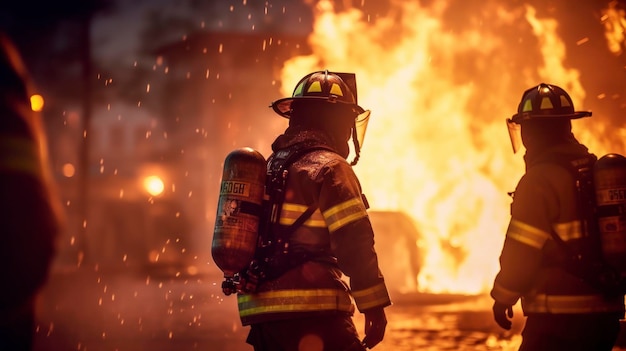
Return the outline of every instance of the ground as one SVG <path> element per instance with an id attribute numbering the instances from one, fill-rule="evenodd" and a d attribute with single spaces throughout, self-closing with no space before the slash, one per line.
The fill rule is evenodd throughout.
<path id="1" fill-rule="evenodd" d="M 38 328 L 35 351 L 167 351 L 208 350 L 253 351 L 245 342 L 248 329 L 241 326 L 237 314 L 235 296 L 223 296 L 220 286 L 222 276 L 213 270 L 192 275 L 166 270 L 139 273 L 135 271 L 102 272 L 92 268 L 73 269 L 54 272 L 38 303 Z M 474 296 L 417 293 L 413 294 L 391 294 L 395 304 L 387 309 L 388 327 L 385 340 L 373 349 L 379 351 L 449 350 L 516 350 L 521 340 L 520 332 L 524 322 L 520 309 L 515 311 L 512 331 L 503 331 L 493 321 L 491 313 L 491 301 L 487 295 Z M 354 321 L 362 334 L 363 316 L 357 312 Z"/>

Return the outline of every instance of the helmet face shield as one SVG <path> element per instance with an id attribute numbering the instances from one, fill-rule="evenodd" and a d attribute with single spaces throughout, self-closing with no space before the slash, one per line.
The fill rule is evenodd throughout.
<path id="1" fill-rule="evenodd" d="M 521 125 L 514 122 L 513 121 L 513 120 L 509 118 L 507 119 L 506 120 L 507 128 L 514 154 L 520 149 L 521 149 L 522 144 L 521 131 Z"/>
<path id="2" fill-rule="evenodd" d="M 368 125 L 371 112 L 370 110 L 367 110 L 358 115 L 356 119 L 355 120 L 355 129 L 357 140 L 359 147 L 362 147 L 364 141 L 366 130 Z"/>
<path id="3" fill-rule="evenodd" d="M 352 142 L 348 142 L 350 152 L 349 152 L 352 157 L 351 165 L 356 165 L 360 157 L 360 150 L 363 144 L 368 123 L 370 117 L 371 111 L 367 110 L 362 112 L 355 117 L 354 124 L 352 130 L 352 134 L 350 139 Z M 347 157 L 346 159 L 351 158 Z"/>

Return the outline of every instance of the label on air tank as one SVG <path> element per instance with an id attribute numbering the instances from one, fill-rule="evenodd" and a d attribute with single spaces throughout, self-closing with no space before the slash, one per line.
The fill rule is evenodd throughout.
<path id="1" fill-rule="evenodd" d="M 249 197 L 250 195 L 250 183 L 245 182 L 233 181 L 222 181 L 220 195 L 235 195 Z"/>

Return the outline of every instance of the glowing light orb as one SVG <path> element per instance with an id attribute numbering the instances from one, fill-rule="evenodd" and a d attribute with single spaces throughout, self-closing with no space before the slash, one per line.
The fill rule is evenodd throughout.
<path id="1" fill-rule="evenodd" d="M 144 178 L 143 184 L 144 188 L 149 194 L 153 196 L 157 196 L 162 194 L 164 190 L 164 184 L 161 178 L 155 175 L 154 175 Z"/>
<path id="2" fill-rule="evenodd" d="M 38 94 L 33 94 L 30 98 L 31 109 L 36 112 L 38 112 L 42 110 L 44 105 L 44 100 L 42 96 Z"/>

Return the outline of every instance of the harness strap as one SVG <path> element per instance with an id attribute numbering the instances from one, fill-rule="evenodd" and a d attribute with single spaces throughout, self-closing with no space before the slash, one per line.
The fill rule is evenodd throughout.
<path id="1" fill-rule="evenodd" d="M 260 234 L 260 243 L 257 253 L 256 261 L 262 279 L 269 280 L 276 278 L 293 268 L 310 260 L 321 258 L 324 254 L 305 251 L 294 252 L 290 247 L 290 237 L 318 208 L 312 204 L 288 227 L 278 232 L 274 232 L 274 226 L 278 221 L 284 200 L 288 170 L 291 165 L 305 155 L 318 150 L 336 151 L 328 146 L 317 144 L 315 145 L 300 145 L 290 149 L 280 151 L 272 155 L 268 161 L 267 168 L 266 187 L 269 198 L 266 207 L 264 228 Z"/>
<path id="2" fill-rule="evenodd" d="M 272 225 L 278 222 L 284 199 L 286 184 L 288 173 L 288 168 L 295 162 L 305 155 L 313 151 L 324 150 L 337 152 L 331 148 L 324 145 L 318 145 L 308 146 L 304 145 L 288 150 L 283 162 L 275 158 L 281 154 L 274 154 L 268 162 L 267 171 L 267 186 L 269 198 L 269 208 L 270 212 L 267 218 L 267 229 L 264 234 L 273 235 L 272 230 Z M 265 238 L 271 240 L 284 241 L 314 213 L 316 209 L 314 205 L 310 205 L 304 213 L 289 227 L 281 233 L 280 237 Z"/>

